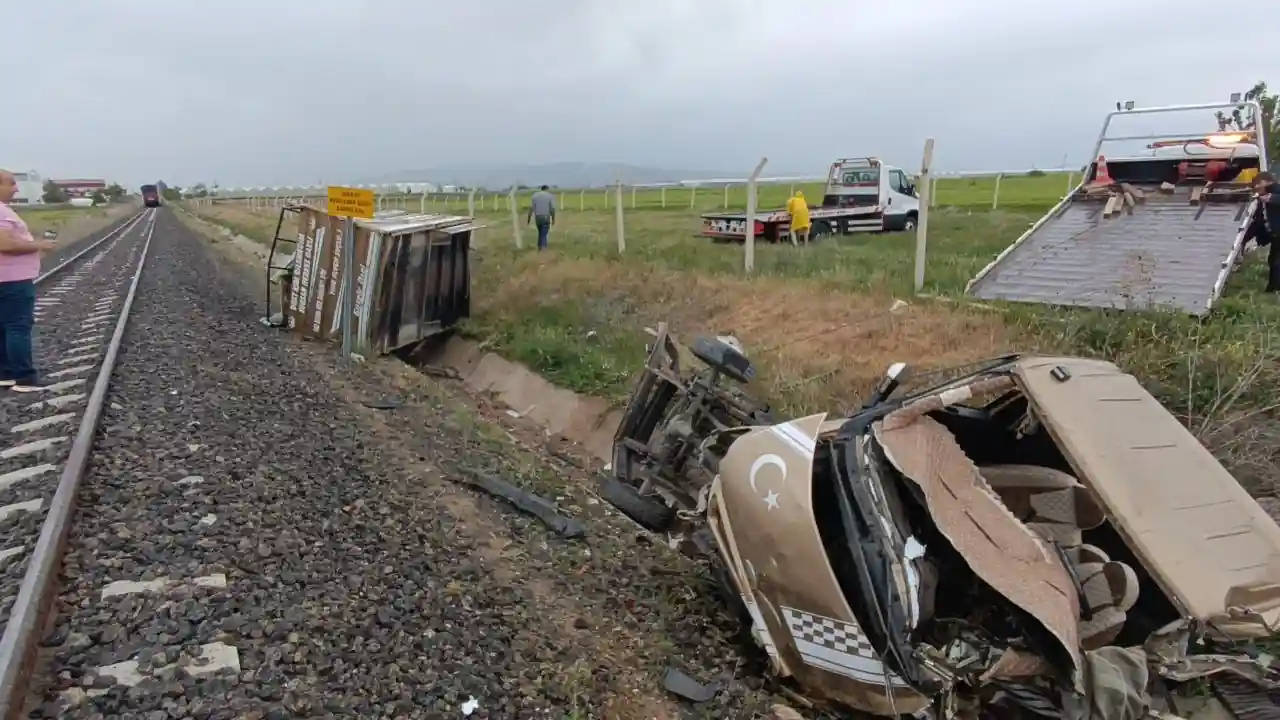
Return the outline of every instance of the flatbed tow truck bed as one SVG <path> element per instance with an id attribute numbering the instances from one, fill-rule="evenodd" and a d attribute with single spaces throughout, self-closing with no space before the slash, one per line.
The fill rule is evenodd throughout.
<path id="1" fill-rule="evenodd" d="M 1081 190 L 1047 215 L 968 283 L 967 294 L 982 299 L 1133 310 L 1174 309 L 1198 316 L 1210 312 L 1242 250 L 1242 239 L 1252 205 L 1238 187 L 1232 194 L 1206 193 L 1198 203 L 1192 197 L 1192 187 L 1177 187 L 1170 193 L 1159 192 L 1159 186 L 1137 185 L 1145 200 L 1126 208 L 1111 217 L 1104 217 L 1105 201 L 1086 197 Z"/>
<path id="2" fill-rule="evenodd" d="M 843 234 L 878 231 L 883 228 L 883 210 L 877 205 L 850 207 L 825 207 L 811 208 L 809 212 L 814 235 Z M 702 213 L 703 225 L 702 236 L 742 242 L 745 238 L 746 212 Z M 789 213 L 785 210 L 760 211 L 756 215 L 756 236 L 772 242 L 786 239 L 790 223 Z"/>

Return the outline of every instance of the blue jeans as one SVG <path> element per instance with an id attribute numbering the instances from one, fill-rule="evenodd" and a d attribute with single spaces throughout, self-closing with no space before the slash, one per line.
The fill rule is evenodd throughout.
<path id="1" fill-rule="evenodd" d="M 32 382 L 38 379 L 33 360 L 32 333 L 36 292 L 33 280 L 0 282 L 0 380 L 11 380 L 19 383 Z"/>
<path id="2" fill-rule="evenodd" d="M 548 216 L 535 216 L 535 222 L 538 233 L 538 250 L 545 250 L 548 246 L 548 240 L 551 223 L 551 218 Z"/>

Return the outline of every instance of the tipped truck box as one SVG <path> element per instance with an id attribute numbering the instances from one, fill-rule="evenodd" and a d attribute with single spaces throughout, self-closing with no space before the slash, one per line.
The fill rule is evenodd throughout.
<path id="1" fill-rule="evenodd" d="M 378 214 L 373 220 L 355 220 L 355 269 L 354 333 L 356 352 L 385 354 L 454 327 L 470 314 L 470 240 L 476 225 L 472 217 L 394 212 Z M 287 315 L 289 328 L 308 338 L 330 341 L 340 340 L 342 296 L 347 269 L 342 267 L 345 218 L 327 215 L 326 211 L 304 205 L 298 209 L 298 238 Z"/>

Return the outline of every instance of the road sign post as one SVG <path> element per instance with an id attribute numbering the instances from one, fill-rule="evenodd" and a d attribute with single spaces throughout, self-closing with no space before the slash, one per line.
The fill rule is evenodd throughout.
<path id="1" fill-rule="evenodd" d="M 367 189 L 330 186 L 328 190 L 328 212 L 331 217 L 345 217 L 342 265 L 341 339 L 341 353 L 344 358 L 348 358 L 353 354 L 354 299 L 356 288 L 355 265 L 356 261 L 355 242 L 355 218 L 372 219 L 376 208 L 375 192 Z"/>

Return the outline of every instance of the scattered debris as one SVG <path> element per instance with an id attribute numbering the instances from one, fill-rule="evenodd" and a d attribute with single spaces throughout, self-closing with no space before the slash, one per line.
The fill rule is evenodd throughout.
<path id="1" fill-rule="evenodd" d="M 709 701 L 715 697 L 722 689 L 720 683 L 715 682 L 707 684 L 701 683 L 677 668 L 668 667 L 663 677 L 662 684 L 667 691 L 695 703 L 701 703 Z"/>
<path id="2" fill-rule="evenodd" d="M 378 410 L 393 410 L 398 409 L 404 406 L 404 400 L 397 398 L 390 398 L 386 399 L 361 401 L 365 407 Z"/>
<path id="3" fill-rule="evenodd" d="M 454 369 L 450 367 L 425 364 L 416 367 L 423 374 L 435 377 L 440 377 L 455 380 L 461 379 L 461 375 Z"/>
<path id="4" fill-rule="evenodd" d="M 469 696 L 469 699 L 463 703 L 460 709 L 464 717 L 468 717 L 474 713 L 479 707 L 479 703 L 473 696 Z"/>
<path id="5" fill-rule="evenodd" d="M 516 486 L 504 480 L 473 470 L 467 470 L 465 477 L 466 483 L 492 496 L 504 499 L 519 510 L 533 516 L 561 536 L 571 539 L 584 537 L 586 533 L 586 526 L 578 520 L 560 514 L 551 501 Z"/>
<path id="6" fill-rule="evenodd" d="M 770 708 L 769 720 L 804 720 L 802 715 L 797 711 L 785 705 L 775 704 Z"/>

